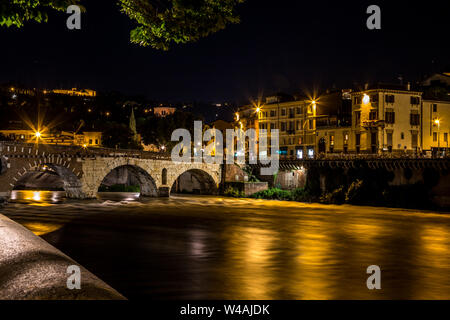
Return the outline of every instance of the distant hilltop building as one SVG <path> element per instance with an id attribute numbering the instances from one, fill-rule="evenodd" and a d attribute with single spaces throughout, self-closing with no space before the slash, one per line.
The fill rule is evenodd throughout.
<path id="1" fill-rule="evenodd" d="M 175 113 L 176 109 L 175 107 L 164 107 L 160 106 L 162 107 L 154 107 L 153 109 L 155 117 L 156 116 L 161 117 L 165 117 L 174 113 Z"/>
<path id="2" fill-rule="evenodd" d="M 100 147 L 101 145 L 102 132 L 92 131 L 85 131 L 80 133 L 76 133 L 64 131 L 52 132 L 43 131 L 42 133 L 29 129 L 17 129 L 9 128 L 7 129 L 0 129 L 0 134 L 9 140 L 24 143 L 34 143 L 38 142 L 53 145 L 75 146 L 86 147 Z"/>
<path id="3" fill-rule="evenodd" d="M 81 89 L 73 88 L 70 90 L 62 89 L 44 90 L 44 94 L 50 93 L 66 95 L 77 96 L 94 97 L 96 96 L 96 92 L 95 90 L 87 89 Z"/>

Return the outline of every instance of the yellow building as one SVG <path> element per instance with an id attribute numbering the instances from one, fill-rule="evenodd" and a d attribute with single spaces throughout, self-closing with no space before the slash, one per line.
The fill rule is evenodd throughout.
<path id="1" fill-rule="evenodd" d="M 257 130 L 257 135 L 259 138 L 259 129 L 266 129 L 270 134 L 270 130 L 279 129 L 279 150 L 280 158 L 313 158 L 318 151 L 319 142 L 323 141 L 323 137 L 318 135 L 318 130 L 323 130 L 331 126 L 339 129 L 336 131 L 342 131 L 344 126 L 349 133 L 350 121 L 345 122 L 342 111 L 343 101 L 349 99 L 349 96 L 343 92 L 336 92 L 334 93 L 329 93 L 317 98 L 300 97 L 294 98 L 289 101 L 285 101 L 286 97 L 278 96 L 273 96 L 267 97 L 264 104 L 248 106 L 241 108 L 238 113 L 239 117 L 238 121 L 245 130 L 254 126 Z M 331 132 L 331 149 L 334 153 L 334 132 Z M 348 103 L 348 118 L 350 118 L 350 103 Z M 328 131 L 323 131 L 323 135 L 328 137 Z M 320 143 L 320 148 L 324 147 L 324 143 Z M 321 150 L 321 152 L 326 152 L 326 149 Z M 270 143 L 270 135 L 267 143 Z"/>
<path id="2" fill-rule="evenodd" d="M 44 94 L 51 93 L 67 95 L 75 96 L 94 97 L 96 96 L 96 92 L 95 90 L 87 89 L 82 89 L 72 88 L 71 90 L 61 89 L 57 89 L 46 91 L 48 90 L 43 90 Z"/>
<path id="3" fill-rule="evenodd" d="M 421 138 L 421 92 L 417 92 L 406 90 L 402 90 L 386 89 L 380 88 L 351 93 L 352 99 L 352 130 L 351 149 L 358 153 L 370 153 L 374 154 L 383 152 L 408 153 L 419 151 Z"/>
<path id="4" fill-rule="evenodd" d="M 155 116 L 160 117 L 165 117 L 172 114 L 176 112 L 176 108 L 174 107 L 165 107 L 161 106 L 159 107 L 154 107 L 153 110 Z"/>
<path id="5" fill-rule="evenodd" d="M 73 146 L 74 145 L 84 147 L 101 147 L 101 140 L 102 132 L 85 132 L 76 134 L 64 131 L 48 133 L 44 131 L 42 133 L 27 129 L 12 129 L 10 130 L 0 130 L 0 133 L 7 138 L 18 142 L 29 143 L 36 143 L 36 142 L 53 145 Z"/>
<path id="6" fill-rule="evenodd" d="M 383 85 L 370 88 L 366 84 L 366 90 L 356 91 L 344 90 L 340 93 L 327 94 L 315 99 L 302 98 L 285 101 L 276 96 L 267 97 L 264 104 L 241 107 L 236 115 L 235 125 L 245 130 L 249 128 L 262 129 L 279 129 L 280 158 L 313 158 L 325 154 L 344 154 L 348 153 L 375 154 L 420 154 L 424 151 L 428 156 L 437 155 L 438 148 L 445 155 L 449 153 L 450 111 L 450 101 L 423 100 L 421 91 L 411 91 L 409 85 Z"/>
<path id="7" fill-rule="evenodd" d="M 439 149 L 447 155 L 449 150 L 449 137 L 448 137 L 450 130 L 450 101 L 423 100 L 422 105 L 422 148 L 424 152 L 436 154 L 438 149 Z"/>

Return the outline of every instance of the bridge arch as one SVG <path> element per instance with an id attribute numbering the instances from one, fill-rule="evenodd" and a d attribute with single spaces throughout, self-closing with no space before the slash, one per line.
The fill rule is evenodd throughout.
<path id="1" fill-rule="evenodd" d="M 154 178 L 149 174 L 147 170 L 135 164 L 120 164 L 113 167 L 107 167 L 99 177 L 95 188 L 95 192 L 97 192 L 101 185 L 116 184 L 127 184 L 122 182 L 134 182 L 138 184 L 140 188 L 140 196 L 154 197 L 158 197 L 158 190 L 157 185 Z M 124 174 L 125 171 L 128 174 Z"/>
<path id="2" fill-rule="evenodd" d="M 26 187 L 27 183 L 34 183 L 38 189 L 44 188 L 55 189 L 62 188 L 66 193 L 66 197 L 71 198 L 79 198 L 83 196 L 82 185 L 80 178 L 71 170 L 67 167 L 61 164 L 57 164 L 49 162 L 45 162 L 33 166 L 30 164 L 27 168 L 23 166 L 22 170 L 17 171 L 16 175 L 14 176 L 11 184 L 12 190 L 23 187 Z M 43 181 L 44 187 L 38 185 L 47 177 L 50 177 L 47 181 Z M 51 179 L 52 175 L 57 176 L 59 179 Z M 39 183 L 38 178 L 44 178 Z M 47 184 L 51 183 L 51 185 Z"/>
<path id="3" fill-rule="evenodd" d="M 178 174 L 169 185 L 171 193 L 185 193 L 208 194 L 217 194 L 219 181 L 213 176 L 209 173 L 203 169 L 193 168 L 178 172 Z"/>

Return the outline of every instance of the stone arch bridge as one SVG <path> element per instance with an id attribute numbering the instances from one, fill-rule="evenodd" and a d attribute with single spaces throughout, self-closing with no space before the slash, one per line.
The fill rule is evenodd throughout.
<path id="1" fill-rule="evenodd" d="M 139 183 L 141 190 L 141 196 L 169 196 L 171 188 L 183 173 L 190 172 L 199 182 L 204 193 L 216 193 L 221 181 L 222 173 L 221 164 L 191 163 L 176 163 L 171 160 L 169 154 L 165 154 L 130 150 L 118 150 L 102 148 L 85 149 L 78 147 L 70 147 L 49 145 L 25 144 L 19 144 L 11 142 L 0 142 L 0 198 L 8 199 L 12 191 L 21 179 L 32 172 L 49 170 L 61 178 L 67 197 L 80 199 L 95 198 L 99 187 L 106 176 L 116 168 L 125 167 L 132 172 Z"/>

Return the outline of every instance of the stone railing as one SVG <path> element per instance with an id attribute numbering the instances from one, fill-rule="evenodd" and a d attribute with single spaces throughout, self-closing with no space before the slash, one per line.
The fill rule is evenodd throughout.
<path id="1" fill-rule="evenodd" d="M 78 157 L 126 157 L 146 159 L 151 159 L 170 160 L 170 153 L 165 153 L 151 152 L 138 150 L 105 148 L 101 147 L 89 147 L 85 148 L 78 146 L 63 146 L 43 144 L 37 144 L 21 143 L 6 141 L 0 141 L 0 154 L 17 155 L 29 154 L 34 156 L 49 155 L 59 155 L 65 157 L 69 157 L 73 156 Z"/>

